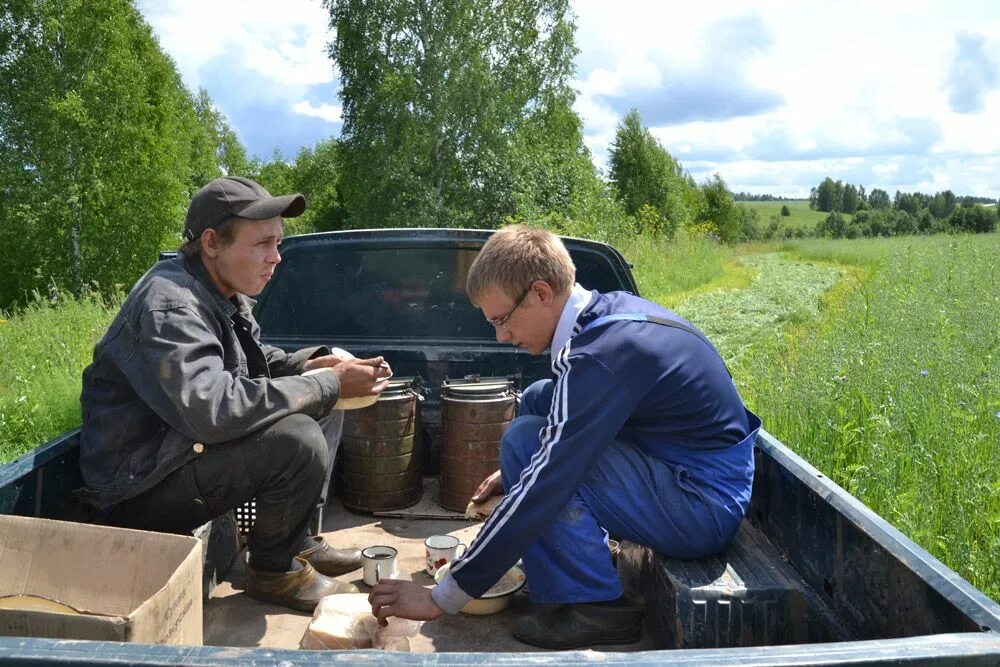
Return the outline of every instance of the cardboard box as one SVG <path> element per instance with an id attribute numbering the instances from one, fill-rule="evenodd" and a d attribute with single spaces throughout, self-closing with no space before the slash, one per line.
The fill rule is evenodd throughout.
<path id="1" fill-rule="evenodd" d="M 82 613 L 63 613 L 22 608 L 36 599 L 9 598 L 5 601 L 21 608 L 0 608 L 0 635 L 191 645 L 202 645 L 202 543 L 192 537 L 0 514 L 0 604 L 9 595 L 41 596 L 69 606 Z"/>

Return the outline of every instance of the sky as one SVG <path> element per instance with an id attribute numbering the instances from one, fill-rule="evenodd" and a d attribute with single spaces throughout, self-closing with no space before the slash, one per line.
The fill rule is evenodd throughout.
<path id="1" fill-rule="evenodd" d="M 576 104 L 595 164 L 605 170 L 616 127 L 633 107 L 651 132 L 699 183 L 717 172 L 733 191 L 803 198 L 827 176 L 870 189 L 934 192 L 950 189 L 960 195 L 1000 197 L 1000 7 L 995 0 L 842 0 L 834 3 L 787 0 L 672 2 L 659 0 L 571 0 L 577 26 Z M 302 149 L 341 132 L 339 76 L 325 49 L 333 35 L 320 0 L 138 0 L 138 7 L 192 91 L 204 86 L 250 153 L 266 159 L 277 151 L 290 160 Z"/>

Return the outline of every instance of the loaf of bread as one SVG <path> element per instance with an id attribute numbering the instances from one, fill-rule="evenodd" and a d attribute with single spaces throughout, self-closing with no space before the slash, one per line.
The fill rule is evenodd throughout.
<path id="1" fill-rule="evenodd" d="M 367 594 L 359 593 L 329 595 L 321 599 L 307 628 L 300 643 L 300 648 L 318 650 L 346 650 L 372 648 L 377 628 L 377 620 L 372 614 Z"/>
<path id="2" fill-rule="evenodd" d="M 479 503 L 474 502 L 470 502 L 467 507 L 465 513 L 466 518 L 472 520 L 484 520 L 488 517 L 503 498 L 503 496 L 498 495 L 494 495 Z"/>
<path id="3" fill-rule="evenodd" d="M 334 650 L 377 649 L 406 652 L 410 650 L 409 637 L 420 631 L 421 622 L 393 617 L 389 618 L 387 626 L 379 626 L 377 620 L 372 614 L 367 594 L 360 593 L 330 595 L 321 599 L 314 612 L 313 617 L 300 642 L 300 648 L 314 650 Z"/>

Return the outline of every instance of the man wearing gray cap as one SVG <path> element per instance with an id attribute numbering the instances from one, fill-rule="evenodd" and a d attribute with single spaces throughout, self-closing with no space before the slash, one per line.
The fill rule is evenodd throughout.
<path id="1" fill-rule="evenodd" d="M 229 177 L 214 180 L 197 192 L 189 206 L 180 256 L 159 262 L 137 282 L 94 351 L 93 362 L 83 373 L 80 467 L 85 486 L 78 493 L 114 525 L 169 532 L 186 532 L 255 498 L 256 518 L 248 536 L 247 595 L 309 612 L 325 594 L 357 591 L 356 587 L 331 578 L 361 567 L 358 550 L 337 550 L 313 534 L 325 495 L 342 424 L 342 412 L 332 410 L 338 399 L 379 394 L 390 371 L 381 358 L 343 361 L 321 346 L 290 353 L 260 343 L 251 297 L 261 292 L 281 260 L 278 248 L 283 237 L 282 218 L 299 216 L 306 207 L 301 194 L 272 197 L 262 186 L 246 178 Z"/>

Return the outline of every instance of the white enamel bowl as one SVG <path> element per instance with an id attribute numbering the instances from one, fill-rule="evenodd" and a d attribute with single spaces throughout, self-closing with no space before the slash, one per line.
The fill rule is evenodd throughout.
<path id="1" fill-rule="evenodd" d="M 463 607 L 461 611 L 466 614 L 475 615 L 486 615 L 498 613 L 508 606 L 517 592 L 523 588 L 525 581 L 524 571 L 519 565 L 515 565 L 507 572 L 516 580 L 509 585 L 498 589 L 496 585 L 479 598 L 474 598 Z M 439 569 L 435 576 L 435 581 L 439 582 L 449 573 L 450 563 L 447 563 Z"/>
<path id="2" fill-rule="evenodd" d="M 379 399 L 380 395 L 370 395 L 366 396 L 345 398 L 339 398 L 335 405 L 333 406 L 333 410 L 353 410 L 366 408 L 372 406 Z M 355 359 L 354 355 L 341 348 L 332 348 L 331 354 L 342 360 L 346 360 Z M 322 369 L 314 369 L 301 374 L 306 376 L 321 372 L 325 372 L 328 370 L 324 368 Z M 383 380 L 387 380 L 393 376 L 391 374 Z"/>

